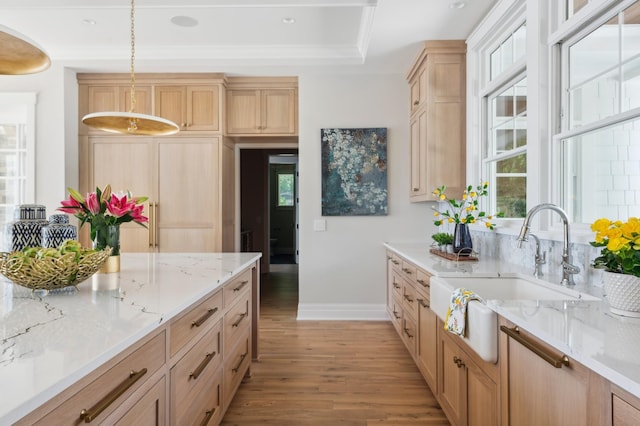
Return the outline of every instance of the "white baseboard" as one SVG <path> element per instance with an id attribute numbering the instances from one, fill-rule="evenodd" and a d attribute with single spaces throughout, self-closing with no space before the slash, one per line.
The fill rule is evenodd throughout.
<path id="1" fill-rule="evenodd" d="M 389 321 L 389 317 L 386 311 L 386 306 L 383 304 L 326 304 L 304 303 L 299 303 L 298 310 L 297 320 L 332 320 L 375 321 Z"/>

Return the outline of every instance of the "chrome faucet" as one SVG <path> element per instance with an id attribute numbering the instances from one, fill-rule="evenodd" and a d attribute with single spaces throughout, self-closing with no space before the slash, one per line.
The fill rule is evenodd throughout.
<path id="1" fill-rule="evenodd" d="M 540 241 L 536 234 L 530 232 L 528 235 L 534 238 L 535 242 L 535 255 L 534 262 L 535 268 L 533 273 L 534 277 L 538 278 L 543 276 L 543 272 L 541 270 L 541 265 L 546 264 L 546 251 L 541 254 L 540 249 Z"/>
<path id="2" fill-rule="evenodd" d="M 572 286 L 576 284 L 573 279 L 573 275 L 580 272 L 580 268 L 570 263 L 569 244 L 569 221 L 566 213 L 559 207 L 553 204 L 548 203 L 544 203 L 533 207 L 528 212 L 524 220 L 518 239 L 518 248 L 522 248 L 522 243 L 527 240 L 527 235 L 529 231 L 531 219 L 541 210 L 550 210 L 554 211 L 560 215 L 563 222 L 563 227 L 564 231 L 563 236 L 562 267 L 562 276 L 561 285 L 566 286 Z"/>

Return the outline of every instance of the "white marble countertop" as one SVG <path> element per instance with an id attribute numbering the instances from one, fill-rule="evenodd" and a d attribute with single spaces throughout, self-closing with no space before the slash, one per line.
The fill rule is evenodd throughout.
<path id="1" fill-rule="evenodd" d="M 97 274 L 78 286 L 78 291 L 66 292 L 53 292 L 43 298 L 3 278 L 0 282 L 0 397 L 0 424 L 12 424 L 125 349 L 195 302 L 216 289 L 261 257 L 259 253 L 142 253 L 121 255 L 121 273 Z"/>
<path id="2" fill-rule="evenodd" d="M 488 300 L 487 305 L 497 313 L 582 364 L 639 398 L 640 395 L 640 319 L 623 317 L 609 313 L 606 298 L 601 301 L 588 301 L 582 300 L 570 302 L 559 301 L 495 300 Z M 531 274 L 520 266 L 490 258 L 481 258 L 476 262 L 460 262 L 450 261 L 430 253 L 427 244 L 386 243 L 385 247 L 395 252 L 433 275 L 443 277 L 494 277 L 503 274 Z M 576 286 L 576 290 L 602 298 L 602 287 L 587 284 L 582 286 Z M 550 282 L 560 282 L 554 277 Z"/>

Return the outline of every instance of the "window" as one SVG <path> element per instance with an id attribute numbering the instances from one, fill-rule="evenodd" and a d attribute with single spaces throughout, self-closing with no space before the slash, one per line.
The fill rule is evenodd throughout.
<path id="1" fill-rule="evenodd" d="M 277 180 L 278 200 L 277 207 L 290 207 L 294 206 L 294 174 L 290 173 L 280 173 L 277 176 Z"/>
<path id="2" fill-rule="evenodd" d="M 32 94 L 6 93 L 8 94 L 0 94 L 0 223 L 6 223 L 13 220 L 13 212 L 17 205 L 34 202 L 34 156 L 35 134 L 34 121 L 36 95 Z"/>
<path id="3" fill-rule="evenodd" d="M 627 7 L 620 6 L 595 19 L 591 25 L 579 28 L 577 34 L 559 45 L 560 55 L 560 70 L 564 70 L 561 80 L 560 95 L 562 102 L 560 130 L 553 138 L 555 152 L 561 160 L 558 164 L 560 180 L 558 191 L 563 206 L 574 222 L 590 223 L 603 216 L 624 220 L 640 214 L 640 54 L 637 48 L 640 38 L 640 1 Z"/>
<path id="4" fill-rule="evenodd" d="M 482 173 L 490 183 L 490 205 L 488 210 L 503 212 L 506 218 L 520 218 L 526 215 L 527 161 L 527 90 L 526 67 L 521 61 L 525 54 L 524 43 L 526 36 L 526 27 L 523 23 L 513 32 L 490 54 L 489 65 L 491 80 L 496 85 L 485 97 L 485 118 L 486 138 L 483 151 L 483 168 Z"/>

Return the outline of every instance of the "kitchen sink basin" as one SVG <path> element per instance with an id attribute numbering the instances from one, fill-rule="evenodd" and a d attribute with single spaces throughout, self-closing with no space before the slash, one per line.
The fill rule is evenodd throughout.
<path id="1" fill-rule="evenodd" d="M 430 285 L 430 307 L 441 320 L 445 320 L 453 290 L 462 287 L 472 291 L 487 300 L 600 300 L 595 297 L 531 277 L 513 276 L 489 277 L 488 278 L 458 277 L 445 278 L 441 277 L 432 277 Z M 498 358 L 498 339 L 497 314 L 480 301 L 470 301 L 467 307 L 467 317 L 465 341 L 483 360 L 490 362 L 496 362 Z"/>

